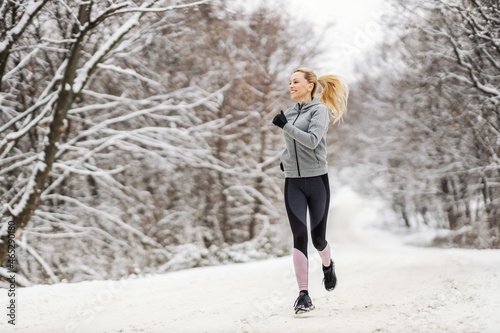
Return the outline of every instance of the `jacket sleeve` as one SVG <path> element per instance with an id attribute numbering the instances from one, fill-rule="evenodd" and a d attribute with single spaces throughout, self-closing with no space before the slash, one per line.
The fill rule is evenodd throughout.
<path id="1" fill-rule="evenodd" d="M 289 122 L 284 125 L 283 130 L 292 138 L 308 148 L 315 149 L 325 134 L 328 126 L 329 120 L 328 109 L 324 106 L 322 106 L 312 111 L 313 112 L 309 126 L 307 132 L 300 129 L 296 127 Z"/>

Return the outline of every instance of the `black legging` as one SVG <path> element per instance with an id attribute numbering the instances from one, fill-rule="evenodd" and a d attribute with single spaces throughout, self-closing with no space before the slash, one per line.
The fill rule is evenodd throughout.
<path id="1" fill-rule="evenodd" d="M 308 290 L 308 264 L 307 247 L 308 243 L 307 222 L 307 212 L 309 208 L 312 243 L 318 251 L 324 266 L 330 265 L 330 248 L 326 240 L 326 230 L 330 199 L 328 175 L 325 174 L 320 176 L 300 178 L 286 178 L 285 183 L 285 200 L 286 208 L 293 236 L 294 249 L 293 252 L 293 259 L 298 286 L 300 290 Z"/>
<path id="2" fill-rule="evenodd" d="M 326 235 L 326 230 L 330 199 L 330 195 L 328 173 L 320 176 L 300 178 L 286 178 L 285 183 L 285 203 L 294 241 L 294 247 L 300 251 L 307 257 L 307 245 L 308 241 L 307 226 L 307 209 L 309 209 L 312 242 L 317 251 L 322 251 L 327 246 Z"/>

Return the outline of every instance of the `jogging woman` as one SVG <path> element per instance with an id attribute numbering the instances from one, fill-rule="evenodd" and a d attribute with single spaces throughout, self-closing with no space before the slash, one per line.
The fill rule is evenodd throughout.
<path id="1" fill-rule="evenodd" d="M 329 209 L 330 196 L 326 155 L 326 136 L 331 116 L 335 122 L 340 120 L 346 108 L 348 95 L 348 87 L 338 76 L 328 75 L 317 77 L 313 71 L 307 68 L 299 68 L 292 74 L 289 85 L 290 97 L 297 102 L 295 106 L 275 116 L 273 124 L 283 129 L 286 147 L 281 157 L 281 167 L 285 174 L 285 185 L 284 194 L 286 209 L 293 237 L 293 262 L 299 291 L 299 295 L 294 305 L 295 313 L 311 311 L 314 307 L 308 293 L 308 261 L 307 246 L 308 242 L 307 219 L 307 213 L 309 210 L 310 227 L 312 242 L 321 257 L 324 276 L 324 287 L 329 291 L 335 289 L 336 281 L 334 262 L 331 258 L 330 247 L 326 239 L 327 218 Z M 322 86 L 322 92 L 316 95 L 318 84 Z"/>

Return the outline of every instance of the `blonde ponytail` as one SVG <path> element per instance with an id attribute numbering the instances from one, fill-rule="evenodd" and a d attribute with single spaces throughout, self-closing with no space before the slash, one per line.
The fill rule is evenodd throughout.
<path id="1" fill-rule="evenodd" d="M 321 102 L 326 105 L 329 110 L 330 115 L 334 118 L 334 123 L 341 120 L 347 108 L 347 104 L 349 92 L 349 89 L 347 85 L 340 76 L 332 75 L 324 75 L 317 78 L 316 74 L 311 70 L 307 68 L 300 68 L 294 71 L 304 73 L 304 76 L 307 81 L 314 84 L 313 90 L 311 92 L 311 98 L 318 97 Z M 322 93 L 315 95 L 319 83 L 322 88 Z"/>
<path id="2" fill-rule="evenodd" d="M 323 92 L 317 95 L 316 95 L 322 103 L 326 105 L 330 112 L 330 114 L 334 119 L 334 123 L 341 120 L 347 108 L 347 103 L 349 92 L 348 86 L 339 76 L 333 75 L 323 75 L 318 78 L 318 83 L 322 86 Z"/>

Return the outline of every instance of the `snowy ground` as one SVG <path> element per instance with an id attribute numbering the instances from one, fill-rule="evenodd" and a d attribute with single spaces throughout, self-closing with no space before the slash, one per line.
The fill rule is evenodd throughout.
<path id="1" fill-rule="evenodd" d="M 297 295 L 291 257 L 287 257 L 252 263 L 200 268 L 146 277 L 116 281 L 99 281 L 31 287 L 18 290 L 17 326 L 8 325 L 5 314 L 0 317 L 0 332 L 93 332 L 349 332 L 500 332 L 500 251 L 420 248 L 402 245 L 401 240 L 372 228 L 382 219 L 376 202 L 360 197 L 347 188 L 341 188 L 333 197 L 329 228 L 329 235 L 339 280 L 338 287 L 330 293 L 323 290 L 319 257 L 311 249 L 310 278 L 310 292 L 316 310 L 299 316 L 293 314 L 292 305 Z M 8 301 L 6 293 L 1 292 L 0 303 L 4 311 Z"/>

